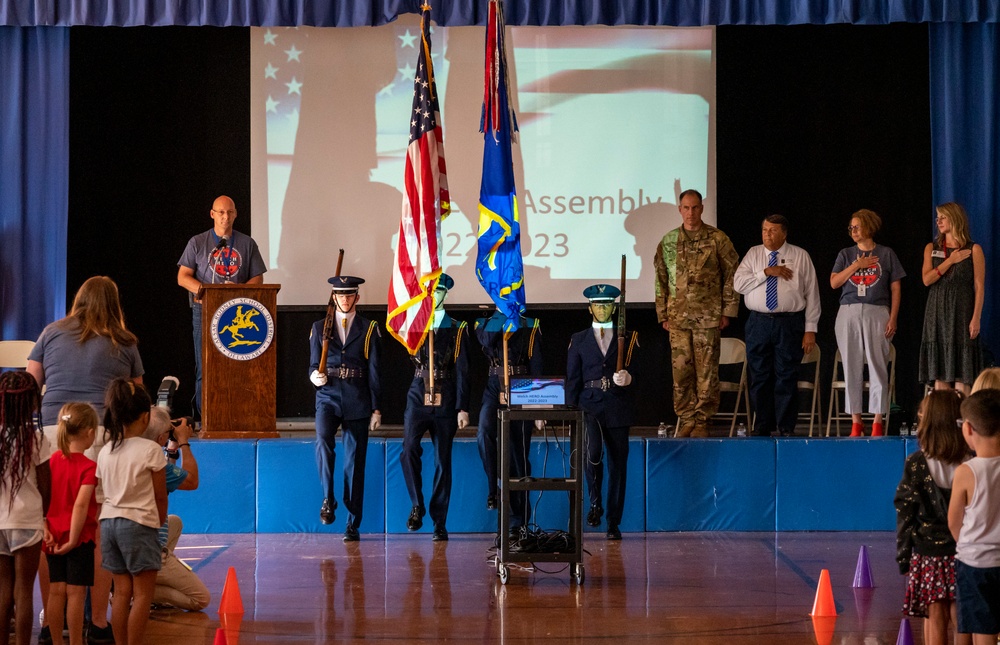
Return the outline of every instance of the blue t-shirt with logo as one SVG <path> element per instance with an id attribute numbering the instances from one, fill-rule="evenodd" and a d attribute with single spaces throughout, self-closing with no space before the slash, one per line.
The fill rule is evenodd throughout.
<path id="1" fill-rule="evenodd" d="M 860 256 L 876 256 L 879 262 L 868 268 L 859 270 L 849 277 L 842 287 L 840 304 L 867 304 L 891 307 L 891 283 L 907 276 L 893 250 L 887 246 L 876 244 L 872 251 L 863 251 L 856 245 L 843 249 L 838 255 L 832 273 L 836 274 L 845 269 Z M 864 285 L 864 295 L 859 295 L 859 285 Z"/>

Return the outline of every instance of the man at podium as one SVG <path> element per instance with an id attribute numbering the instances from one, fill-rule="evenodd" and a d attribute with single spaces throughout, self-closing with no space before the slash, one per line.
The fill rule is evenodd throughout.
<path id="1" fill-rule="evenodd" d="M 233 226 L 237 213 L 234 201 L 230 197 L 222 195 L 214 200 L 210 214 L 214 224 L 212 228 L 191 238 L 178 262 L 177 283 L 189 292 L 189 302 L 191 307 L 195 356 L 195 393 L 192 402 L 193 417 L 200 418 L 201 412 L 202 368 L 202 307 L 197 295 L 203 284 L 245 283 L 250 284 L 263 284 L 263 273 L 267 270 L 256 243 L 250 236 L 234 231 Z"/>

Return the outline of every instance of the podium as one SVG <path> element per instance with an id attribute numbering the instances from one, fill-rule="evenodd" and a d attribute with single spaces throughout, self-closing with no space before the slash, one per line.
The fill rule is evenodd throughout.
<path id="1" fill-rule="evenodd" d="M 276 376 L 277 346 L 275 342 L 277 293 L 281 286 L 276 284 L 205 284 L 199 291 L 202 307 L 202 438 L 274 438 L 279 436 L 276 427 Z"/>

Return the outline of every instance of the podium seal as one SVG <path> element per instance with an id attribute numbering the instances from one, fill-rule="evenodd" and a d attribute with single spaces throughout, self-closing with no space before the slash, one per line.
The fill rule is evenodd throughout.
<path id="1" fill-rule="evenodd" d="M 211 331 L 213 344 L 219 352 L 231 359 L 245 361 L 255 359 L 268 349 L 272 342 L 274 334 L 274 323 L 269 311 L 258 301 L 247 298 L 234 298 L 222 304 L 215 312 L 212 318 Z"/>

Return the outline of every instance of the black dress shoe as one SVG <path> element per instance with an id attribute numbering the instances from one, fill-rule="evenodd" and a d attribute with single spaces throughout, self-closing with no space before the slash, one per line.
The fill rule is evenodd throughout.
<path id="1" fill-rule="evenodd" d="M 320 511 L 320 522 L 326 525 L 332 524 L 335 520 L 335 510 L 337 507 L 337 502 L 326 497 L 323 501 Z"/>
<path id="2" fill-rule="evenodd" d="M 406 524 L 409 531 L 418 531 L 422 526 L 422 517 L 424 516 L 425 512 L 424 508 L 419 506 L 413 506 Z"/>
<path id="3" fill-rule="evenodd" d="M 449 537 L 446 529 L 444 523 L 435 523 L 433 532 L 432 537 L 432 541 L 448 541 Z"/>
<path id="4" fill-rule="evenodd" d="M 343 542 L 356 542 L 360 540 L 360 536 L 358 530 L 349 522 L 346 526 L 345 531 L 343 538 Z"/>
<path id="5" fill-rule="evenodd" d="M 497 506 L 497 498 L 495 494 L 491 494 L 487 496 L 486 504 L 487 510 L 496 510 Z"/>
<path id="6" fill-rule="evenodd" d="M 622 535 L 617 525 L 608 525 L 606 536 L 607 540 L 622 540 Z"/>
<path id="7" fill-rule="evenodd" d="M 588 525 L 592 527 L 600 526 L 601 518 L 603 514 L 603 508 L 597 504 L 593 504 L 588 512 L 586 520 Z"/>

